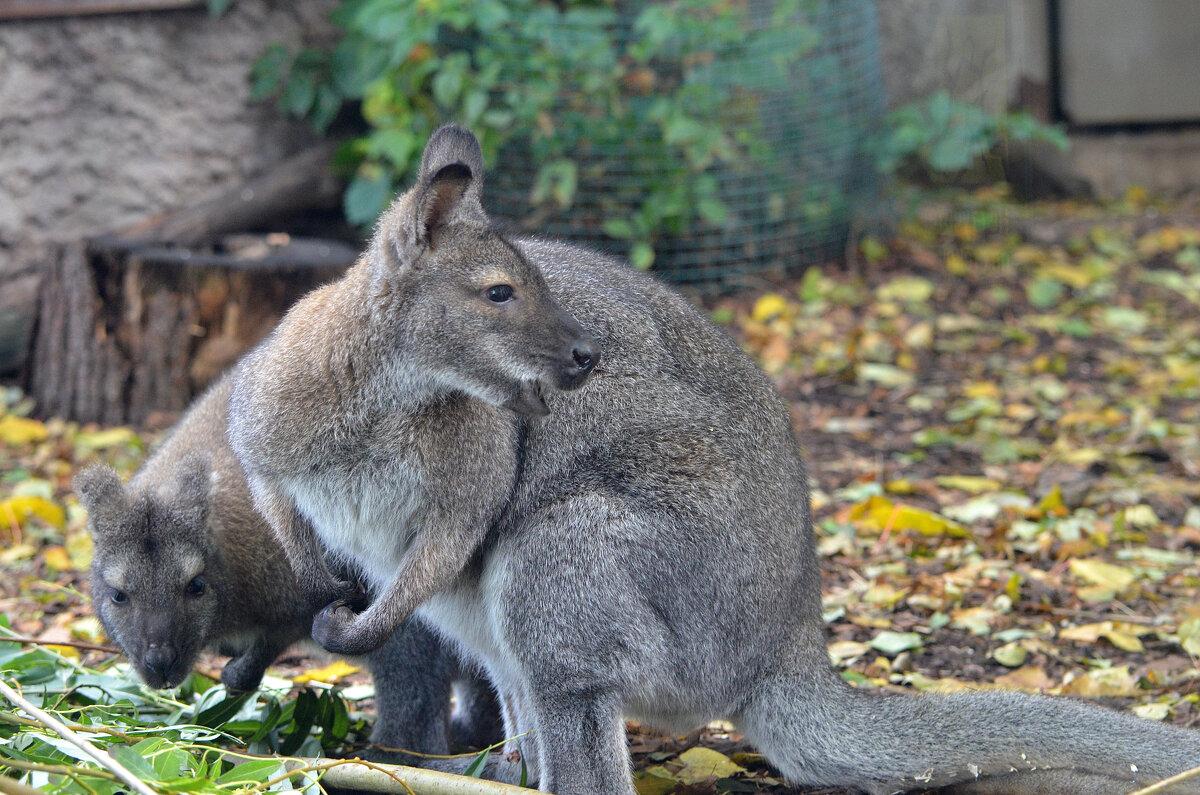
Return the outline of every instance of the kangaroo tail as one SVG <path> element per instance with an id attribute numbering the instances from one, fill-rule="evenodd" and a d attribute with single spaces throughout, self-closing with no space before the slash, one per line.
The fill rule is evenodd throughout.
<path id="1" fill-rule="evenodd" d="M 739 728 L 788 779 L 800 784 L 857 787 L 875 795 L 900 791 L 941 789 L 958 793 L 1080 793 L 1084 795 L 1118 795 L 1200 764 L 1200 733 L 1154 722 L 1069 699 L 1041 697 L 1003 691 L 985 691 L 956 694 L 887 695 L 856 689 L 824 669 L 769 679 L 759 684 L 736 718 Z M 1200 793 L 1200 781 L 1194 779 L 1170 791 L 1174 793 Z"/>

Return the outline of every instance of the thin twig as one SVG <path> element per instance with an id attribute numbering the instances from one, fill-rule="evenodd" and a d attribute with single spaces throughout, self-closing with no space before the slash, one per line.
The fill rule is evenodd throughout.
<path id="1" fill-rule="evenodd" d="M 42 795 L 41 791 L 21 782 L 0 774 L 0 792 L 4 795 Z"/>
<path id="2" fill-rule="evenodd" d="M 12 642 L 42 646 L 54 646 L 69 647 L 87 650 L 105 652 L 115 654 L 121 653 L 120 649 L 114 647 L 75 641 L 59 641 L 43 640 L 22 636 L 0 636 L 0 642 Z"/>
<path id="3" fill-rule="evenodd" d="M 323 771 L 322 782 L 339 788 L 406 795 L 413 793 L 420 795 L 534 795 L 536 791 L 524 787 L 422 768 L 370 762 L 359 759 L 299 758 L 282 760 L 289 768 L 288 777 Z M 286 777 L 280 777 L 264 783 L 269 785 L 277 783 Z M 243 758 L 254 758 L 247 755 L 238 755 Z"/>
<path id="4" fill-rule="evenodd" d="M 1200 776 L 1200 767 L 1195 767 L 1162 780 L 1154 784 L 1138 790 L 1129 795 L 1153 795 L 1167 790 L 1174 785 Z"/>
<path id="5" fill-rule="evenodd" d="M 59 765 L 54 765 L 39 763 L 33 763 L 7 757 L 0 760 L 0 767 L 5 767 L 32 772 L 41 772 L 66 776 L 76 782 L 82 784 L 80 780 L 81 774 L 90 777 L 120 783 L 119 779 L 113 774 L 106 770 L 95 770 Z"/>
<path id="6" fill-rule="evenodd" d="M 141 795 L 157 795 L 155 791 L 134 775 L 114 758 L 102 751 L 93 744 L 67 727 L 54 717 L 33 705 L 5 682 L 0 679 L 0 693 L 11 702 L 22 709 L 33 718 L 81 750 L 94 761 L 120 778 L 122 782 Z"/>

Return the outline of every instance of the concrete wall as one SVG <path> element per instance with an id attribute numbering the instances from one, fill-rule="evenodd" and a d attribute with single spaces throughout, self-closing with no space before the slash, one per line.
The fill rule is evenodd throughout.
<path id="1" fill-rule="evenodd" d="M 1000 112 L 1013 105 L 1023 90 L 1022 83 L 1047 83 L 1049 74 L 1044 0 L 877 0 L 885 87 L 892 107 L 947 89 L 954 98 Z"/>
<path id="2" fill-rule="evenodd" d="M 1046 0 L 877 0 L 884 80 L 890 108 L 944 89 L 956 98 L 996 112 L 1022 107 L 1047 121 L 1051 107 L 1049 26 Z M 1146 132 L 1094 131 L 1072 134 L 1072 149 L 1066 154 L 1038 150 L 1039 168 L 1079 178 L 1100 196 L 1118 196 L 1130 185 L 1138 183 L 1154 193 L 1173 194 L 1200 189 L 1200 129 L 1165 129 Z M 1122 17 L 1125 0 L 1071 0 L 1066 9 L 1085 4 L 1104 4 L 1116 25 Z M 1172 7 L 1173 19 L 1188 20 L 1190 0 L 1159 0 L 1159 5 Z M 1190 78 L 1177 59 L 1170 60 L 1178 81 Z M 1151 46 L 1170 47 L 1172 37 L 1159 35 Z M 1129 91 L 1142 91 L 1148 81 L 1141 79 Z M 1113 31 L 1097 30 L 1094 37 L 1110 35 Z"/>

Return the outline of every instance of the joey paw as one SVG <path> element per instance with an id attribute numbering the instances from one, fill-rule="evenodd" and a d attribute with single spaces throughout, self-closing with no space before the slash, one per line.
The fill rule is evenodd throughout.
<path id="1" fill-rule="evenodd" d="M 230 660 L 224 667 L 221 673 L 221 681 L 229 691 L 248 692 L 256 690 L 260 684 L 265 670 L 256 660 L 251 659 L 249 654 Z"/>
<path id="2" fill-rule="evenodd" d="M 377 642 L 367 630 L 357 613 L 346 600 L 338 600 L 328 605 L 318 612 L 313 620 L 311 635 L 314 640 L 328 651 L 345 655 L 363 655 L 382 645 L 382 640 Z"/>

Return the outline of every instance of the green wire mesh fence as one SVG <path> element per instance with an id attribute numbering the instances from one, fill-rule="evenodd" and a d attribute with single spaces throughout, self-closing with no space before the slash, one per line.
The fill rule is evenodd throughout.
<path id="1" fill-rule="evenodd" d="M 504 41 L 492 40 L 489 47 L 526 47 L 527 73 L 511 76 L 516 91 L 531 92 L 545 84 L 544 134 L 511 140 L 502 150 L 485 191 L 491 213 L 516 228 L 546 233 L 628 257 L 680 283 L 730 284 L 743 276 L 793 268 L 843 252 L 855 212 L 877 201 L 877 182 L 862 145 L 878 126 L 884 109 L 874 0 L 745 0 L 724 5 L 737 16 L 716 25 L 708 2 L 695 5 L 711 15 L 661 21 L 640 7 L 582 10 L 531 15 Z M 588 85 L 585 77 L 608 69 L 622 74 L 619 92 L 604 91 Z M 553 141 L 576 141 L 574 152 L 554 151 Z M 558 72 L 539 71 L 539 52 Z M 609 14 L 598 27 L 596 13 Z M 563 162 L 559 171 L 543 165 Z M 578 68 L 565 74 L 564 63 Z"/>

